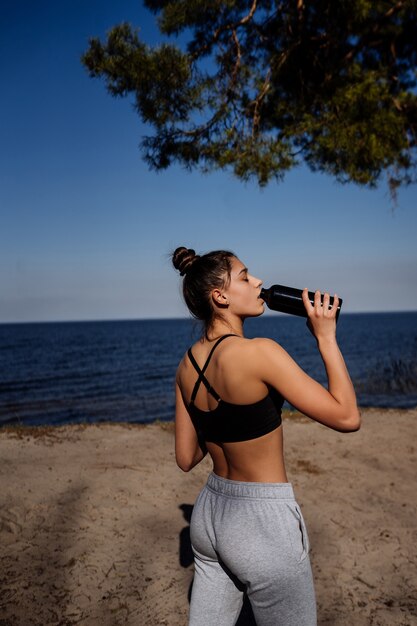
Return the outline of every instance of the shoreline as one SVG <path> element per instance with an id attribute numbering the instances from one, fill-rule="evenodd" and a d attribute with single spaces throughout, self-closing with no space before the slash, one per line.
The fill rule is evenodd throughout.
<path id="1" fill-rule="evenodd" d="M 176 467 L 173 446 L 173 422 L 134 424 L 106 422 L 52 426 L 5 426 L 0 428 L 0 538 L 3 562 L 0 591 L 0 623 L 26 626 L 30 614 L 31 624 L 105 626 L 185 626 L 187 618 L 189 592 L 193 568 L 189 542 L 189 518 L 193 504 L 211 468 L 207 458 L 187 475 Z M 324 427 L 299 414 L 284 412 L 284 439 L 288 474 L 305 517 L 311 545 L 311 559 L 315 581 L 320 626 L 411 626 L 417 624 L 417 498 L 415 487 L 417 409 L 366 409 L 361 409 L 364 424 L 358 433 L 341 434 Z M 239 626 L 251 623 L 240 619 Z"/>

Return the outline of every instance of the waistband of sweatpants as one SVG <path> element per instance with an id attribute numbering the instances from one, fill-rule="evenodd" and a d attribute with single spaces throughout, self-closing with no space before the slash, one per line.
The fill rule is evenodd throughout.
<path id="1" fill-rule="evenodd" d="M 294 495 L 293 488 L 291 483 L 271 483 L 249 482 L 238 481 L 222 478 L 212 472 L 208 478 L 206 486 L 209 490 L 227 497 L 260 498 L 269 498 L 285 500 L 294 500 Z"/>

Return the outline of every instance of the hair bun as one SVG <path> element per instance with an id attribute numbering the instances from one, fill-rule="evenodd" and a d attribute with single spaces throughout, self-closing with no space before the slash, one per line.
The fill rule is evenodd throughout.
<path id="1" fill-rule="evenodd" d="M 172 256 L 172 261 L 175 268 L 179 271 L 181 276 L 187 273 L 191 268 L 194 263 L 200 256 L 195 253 L 195 250 L 184 247 L 178 247 L 174 252 Z"/>

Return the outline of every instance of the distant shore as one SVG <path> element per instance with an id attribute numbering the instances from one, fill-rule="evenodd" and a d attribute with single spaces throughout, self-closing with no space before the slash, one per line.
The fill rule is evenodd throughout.
<path id="1" fill-rule="evenodd" d="M 0 539 L 2 562 L 0 590 L 0 624 L 23 626 L 30 624 L 101 626 L 186 626 L 189 594 L 193 568 L 187 526 L 193 503 L 210 469 L 208 459 L 186 475 L 175 466 L 172 423 L 165 422 L 148 425 L 103 424 L 31 427 L 0 427 Z M 288 473 L 307 522 L 311 545 L 311 558 L 315 579 L 320 626 L 411 626 L 417 624 L 417 498 L 415 484 L 417 453 L 417 410 L 362 409 L 363 425 L 358 433 L 342 434 L 325 428 L 296 413 L 284 412 L 284 437 Z"/>

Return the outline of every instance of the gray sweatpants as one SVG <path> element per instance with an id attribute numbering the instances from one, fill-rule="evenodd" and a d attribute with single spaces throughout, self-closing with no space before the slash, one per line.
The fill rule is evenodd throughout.
<path id="1" fill-rule="evenodd" d="M 211 474 L 206 485 L 198 496 L 191 519 L 191 541 L 194 554 L 195 570 L 190 609 L 190 626 L 233 626 L 237 621 L 243 602 L 243 591 L 247 592 L 258 626 L 316 626 L 316 609 L 314 589 L 308 553 L 309 545 L 305 524 L 290 483 L 263 483 L 232 481 Z"/>

